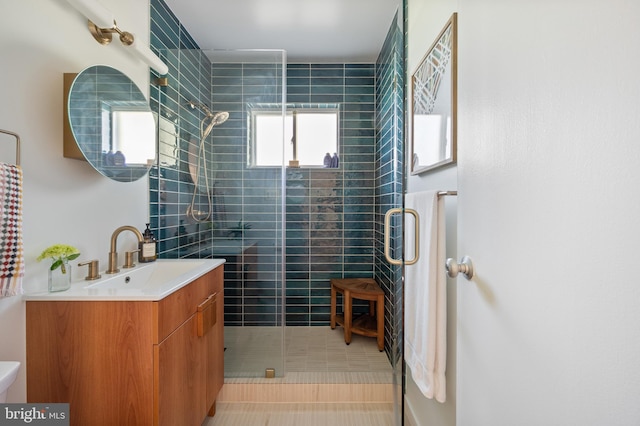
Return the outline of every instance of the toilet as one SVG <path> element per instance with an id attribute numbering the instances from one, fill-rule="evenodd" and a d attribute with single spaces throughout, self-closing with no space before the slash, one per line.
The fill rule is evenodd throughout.
<path id="1" fill-rule="evenodd" d="M 15 380 L 20 366 L 20 362 L 10 361 L 0 361 L 0 403 L 5 403 L 7 396 L 7 392 L 9 388 Z"/>

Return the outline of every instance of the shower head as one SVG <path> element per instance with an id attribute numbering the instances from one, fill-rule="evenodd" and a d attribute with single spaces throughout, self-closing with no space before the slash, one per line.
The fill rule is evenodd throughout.
<path id="1" fill-rule="evenodd" d="M 212 124 L 215 125 L 219 125 L 225 122 L 226 122 L 229 117 L 229 113 L 227 112 L 219 112 L 215 114 L 214 114 L 211 120 Z"/>
<path id="2" fill-rule="evenodd" d="M 210 125 L 218 125 L 224 123 L 229 117 L 229 113 L 225 112 L 213 113 L 205 104 L 199 103 L 195 103 L 191 101 L 187 101 L 192 110 L 197 108 L 201 110 L 205 113 L 206 117 L 204 118 L 210 119 Z"/>

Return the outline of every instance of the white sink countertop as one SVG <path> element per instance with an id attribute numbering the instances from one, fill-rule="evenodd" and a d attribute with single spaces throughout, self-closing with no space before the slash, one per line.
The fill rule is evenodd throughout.
<path id="1" fill-rule="evenodd" d="M 151 263 L 139 264 L 130 269 L 121 269 L 117 274 L 106 274 L 101 271 L 101 278 L 96 280 L 88 281 L 82 279 L 72 282 L 70 290 L 56 292 L 44 292 L 24 294 L 22 300 L 31 301 L 108 301 L 112 300 L 131 301 L 155 301 L 160 300 L 203 275 L 225 263 L 224 259 L 161 259 Z"/>

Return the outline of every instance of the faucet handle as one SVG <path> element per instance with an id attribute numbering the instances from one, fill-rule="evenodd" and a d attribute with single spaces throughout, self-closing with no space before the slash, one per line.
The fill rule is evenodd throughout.
<path id="1" fill-rule="evenodd" d="M 123 266 L 125 269 L 134 267 L 136 263 L 133 263 L 133 258 L 134 254 L 139 252 L 139 250 L 135 250 L 133 251 L 129 251 L 125 253 L 125 263 Z"/>
<path id="2" fill-rule="evenodd" d="M 95 280 L 101 278 L 101 276 L 99 273 L 99 261 L 97 260 L 90 260 L 92 261 L 87 261 L 82 263 L 78 263 L 78 266 L 83 266 L 88 265 L 88 274 L 85 278 L 85 280 Z"/>

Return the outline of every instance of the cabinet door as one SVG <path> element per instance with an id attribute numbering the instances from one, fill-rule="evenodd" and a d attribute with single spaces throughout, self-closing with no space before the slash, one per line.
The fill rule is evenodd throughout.
<path id="1" fill-rule="evenodd" d="M 216 308 L 216 322 L 211 331 L 208 344 L 208 378 L 207 399 L 210 409 L 216 399 L 224 383 L 224 309 L 223 268 L 220 267 L 210 273 L 212 289 L 216 296 L 215 300 Z M 213 411 L 209 411 L 209 415 L 214 415 Z"/>
<path id="2" fill-rule="evenodd" d="M 224 310 L 223 279 L 223 268 L 219 267 L 207 275 L 209 289 L 212 293 L 210 299 L 213 316 L 208 328 L 206 337 L 207 353 L 207 387 L 206 398 L 209 416 L 215 415 L 215 402 L 219 392 L 223 385 L 224 379 L 224 336 L 223 332 Z"/>
<path id="3" fill-rule="evenodd" d="M 214 404 L 218 393 L 216 388 L 217 378 L 216 363 L 218 356 L 216 353 L 217 339 L 218 335 L 217 328 L 218 312 L 217 301 L 218 295 L 214 293 L 211 297 L 211 309 L 213 317 L 206 334 L 207 356 L 207 369 L 206 402 L 209 416 L 215 415 L 215 409 Z"/>
<path id="4" fill-rule="evenodd" d="M 221 288 L 217 294 L 216 304 L 217 302 L 217 321 L 215 326 L 214 341 L 212 348 L 212 353 L 210 361 L 213 365 L 214 373 L 214 394 L 213 398 L 215 399 L 223 386 L 224 382 L 224 298 L 222 289 Z"/>
<path id="5" fill-rule="evenodd" d="M 70 426 L 150 425 L 153 418 L 154 384 L 152 342 L 152 302 L 115 301 L 29 301 L 26 303 L 27 397 L 28 403 L 70 403 Z"/>
<path id="6" fill-rule="evenodd" d="M 157 417 L 153 424 L 172 426 L 178 425 L 185 426 L 200 426 L 208 409 L 205 399 L 206 387 L 206 340 L 197 336 L 197 315 L 193 315 L 184 323 L 159 344 L 155 346 L 154 355 L 154 364 L 156 368 L 156 394 L 154 412 Z"/>

